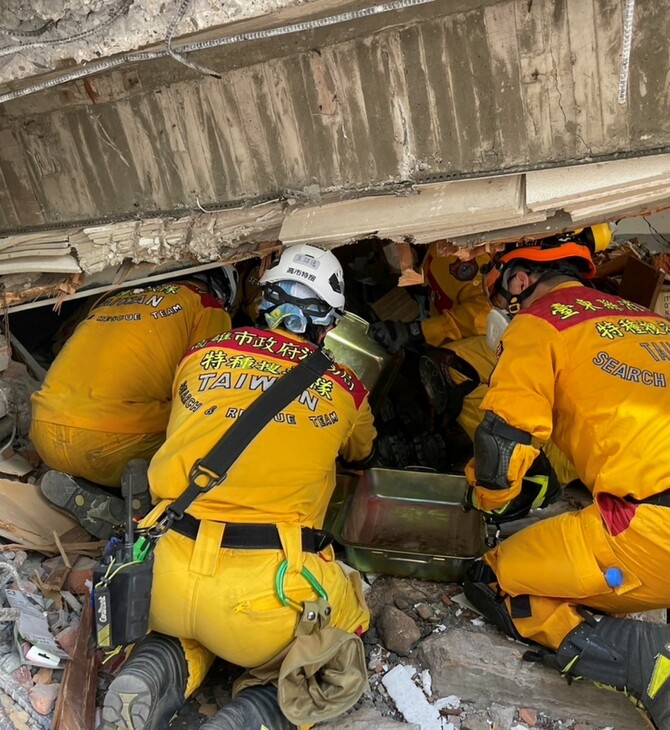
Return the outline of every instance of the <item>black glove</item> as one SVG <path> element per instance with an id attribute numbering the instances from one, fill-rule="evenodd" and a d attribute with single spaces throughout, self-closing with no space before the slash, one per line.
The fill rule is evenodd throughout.
<path id="1" fill-rule="evenodd" d="M 391 353 L 396 353 L 407 345 L 423 343 L 425 340 L 419 319 L 408 323 L 397 321 L 382 321 L 374 323 L 370 326 L 370 333 L 374 339 Z"/>
<path id="2" fill-rule="evenodd" d="M 526 517 L 531 510 L 544 508 L 555 502 L 561 494 L 561 486 L 553 468 L 542 450 L 523 478 L 521 492 L 505 506 L 491 513 L 485 513 L 488 521 L 498 524 L 502 524 Z M 465 505 L 472 500 L 471 494 L 466 494 Z"/>

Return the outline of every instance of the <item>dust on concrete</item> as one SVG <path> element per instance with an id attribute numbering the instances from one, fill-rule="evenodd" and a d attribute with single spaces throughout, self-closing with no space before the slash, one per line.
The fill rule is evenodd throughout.
<path id="1" fill-rule="evenodd" d="M 182 0 L 10 0 L 0 4 L 0 83 L 11 81 L 120 53 L 134 51 L 147 45 L 161 42 L 165 37 L 168 29 L 179 13 Z M 245 19 L 264 15 L 288 7 L 307 4 L 314 0 L 228 0 L 224 3 L 213 0 L 191 0 L 175 32 L 175 37 Z M 65 40 L 94 30 L 97 26 L 101 29 L 89 36 L 69 41 Z M 112 20 L 117 10 L 121 11 L 119 16 Z M 10 54 L 7 49 L 17 49 Z"/>

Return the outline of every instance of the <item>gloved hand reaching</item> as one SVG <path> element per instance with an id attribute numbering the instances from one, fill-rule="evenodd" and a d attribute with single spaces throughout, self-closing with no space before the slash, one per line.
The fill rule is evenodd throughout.
<path id="1" fill-rule="evenodd" d="M 531 510 L 545 508 L 557 500 L 561 493 L 562 489 L 554 471 L 545 454 L 541 451 L 523 478 L 521 492 L 515 497 L 499 508 L 489 511 L 484 511 L 487 521 L 499 524 L 505 523 L 526 517 Z M 472 508 L 479 509 L 476 491 L 473 486 L 469 486 L 464 497 L 463 507 L 466 511 Z"/>
<path id="2" fill-rule="evenodd" d="M 374 339 L 391 353 L 396 353 L 407 345 L 425 343 L 420 321 L 416 320 L 408 323 L 397 321 L 382 321 L 374 323 L 370 326 L 370 333 Z"/>

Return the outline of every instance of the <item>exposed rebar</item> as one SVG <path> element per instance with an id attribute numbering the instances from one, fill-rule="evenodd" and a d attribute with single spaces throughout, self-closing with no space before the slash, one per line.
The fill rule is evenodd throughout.
<path id="1" fill-rule="evenodd" d="M 393 1 L 358 10 L 350 11 L 314 20 L 301 22 L 261 31 L 255 31 L 184 45 L 172 50 L 180 54 L 249 41 L 266 39 L 316 29 L 415 6 L 436 2 L 436 0 L 391 0 Z M 83 67 L 21 89 L 0 95 L 0 104 L 32 94 L 37 92 L 126 64 L 159 59 L 170 55 L 166 49 L 161 50 L 135 53 L 127 53 L 113 59 L 107 59 L 89 64 Z"/>

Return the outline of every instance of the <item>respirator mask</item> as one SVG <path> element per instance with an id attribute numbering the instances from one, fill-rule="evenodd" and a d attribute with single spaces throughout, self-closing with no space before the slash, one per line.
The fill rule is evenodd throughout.
<path id="1" fill-rule="evenodd" d="M 497 350 L 500 339 L 512 320 L 512 315 L 506 311 L 498 308 L 492 308 L 488 313 L 486 323 L 486 339 L 487 345 L 494 354 Z"/>

